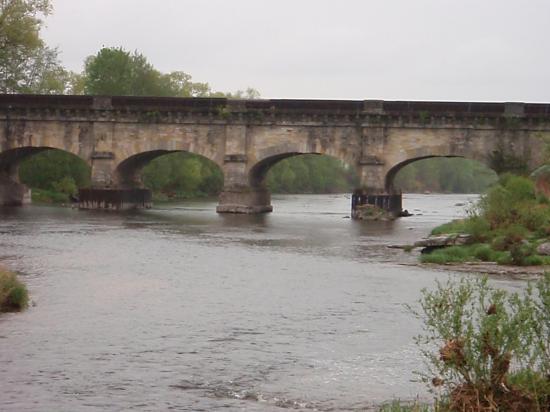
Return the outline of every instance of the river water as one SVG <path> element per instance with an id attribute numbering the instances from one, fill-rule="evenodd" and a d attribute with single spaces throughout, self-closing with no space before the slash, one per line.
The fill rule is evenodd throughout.
<path id="1" fill-rule="evenodd" d="M 432 227 L 465 213 L 465 204 L 477 198 L 471 195 L 407 195 L 403 206 L 416 215 L 393 222 L 360 222 L 349 220 L 350 198 L 344 195 L 290 195 L 273 197 L 273 214 L 258 216 L 216 215 L 214 201 L 162 205 L 148 211 L 120 214 L 81 211 L 64 208 L 32 206 L 0 211 L 0 264 L 21 272 L 22 279 L 28 284 L 34 305 L 24 313 L 0 315 L 0 411 L 203 411 L 226 410 L 275 411 L 287 409 L 331 411 L 362 410 L 392 398 L 409 399 L 426 396 L 425 387 L 414 381 L 413 371 L 422 369 L 421 357 L 411 337 L 420 332 L 420 325 L 403 305 L 416 303 L 422 288 L 433 286 L 435 280 L 459 275 L 402 265 L 415 260 L 415 255 L 386 247 L 393 243 L 406 243 L 427 234 Z M 494 280 L 506 287 L 517 287 L 513 281 Z"/>

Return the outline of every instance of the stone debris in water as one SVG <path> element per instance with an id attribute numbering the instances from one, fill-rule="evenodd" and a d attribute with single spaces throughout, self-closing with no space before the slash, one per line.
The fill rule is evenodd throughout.
<path id="1" fill-rule="evenodd" d="M 358 205 L 355 211 L 355 218 L 359 220 L 376 221 L 385 221 L 394 220 L 397 216 L 392 213 L 378 207 L 374 205 L 368 204 Z"/>
<path id="2" fill-rule="evenodd" d="M 431 249 L 440 248 L 449 246 L 466 245 L 471 244 L 473 240 L 472 236 L 467 234 L 448 234 L 446 235 L 442 235 L 430 236 L 421 240 L 417 241 L 411 245 L 400 245 L 394 244 L 386 246 L 389 248 L 398 249 L 409 249 L 418 248 Z M 549 254 L 550 252 L 550 242 L 549 244 Z"/>
<path id="3" fill-rule="evenodd" d="M 450 235 L 444 235 L 430 236 L 427 238 L 418 241 L 413 244 L 413 247 L 417 247 L 430 248 L 452 246 L 472 244 L 473 240 L 472 236 L 467 234 L 452 234 Z"/>

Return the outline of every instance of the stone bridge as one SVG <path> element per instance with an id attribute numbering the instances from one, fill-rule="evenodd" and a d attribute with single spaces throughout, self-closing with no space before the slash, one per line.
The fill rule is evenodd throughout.
<path id="1" fill-rule="evenodd" d="M 147 163 L 158 156 L 178 151 L 194 153 L 215 162 L 224 173 L 224 187 L 219 200 L 218 212 L 257 213 L 272 211 L 270 195 L 265 185 L 265 176 L 272 165 L 287 157 L 304 154 L 320 154 L 332 156 L 357 169 L 361 184 L 360 192 L 375 197 L 393 194 L 393 179 L 401 168 L 416 160 L 439 156 L 475 159 L 498 171 L 513 165 L 532 171 L 543 163 L 547 154 L 546 145 L 550 138 L 550 104 L 520 103 L 421 102 L 368 100 L 362 101 L 289 100 L 235 100 L 219 98 L 184 98 L 0 95 L 0 205 L 18 205 L 24 203 L 28 192 L 25 186 L 19 183 L 18 166 L 21 160 L 43 150 L 59 149 L 80 157 L 91 166 L 92 188 L 81 191 L 80 206 L 84 208 L 110 208 L 149 207 L 151 199 L 150 192 L 143 188 L 140 172 Z"/>

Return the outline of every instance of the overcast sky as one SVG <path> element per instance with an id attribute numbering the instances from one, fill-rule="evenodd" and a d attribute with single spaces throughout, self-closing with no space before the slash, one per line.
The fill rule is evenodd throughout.
<path id="1" fill-rule="evenodd" d="M 54 14 L 48 17 L 43 36 L 50 46 L 59 47 L 63 63 L 72 70 L 80 71 L 85 57 L 96 53 L 103 46 L 120 46 L 143 53 L 156 68 L 162 71 L 182 70 L 192 75 L 194 80 L 209 82 L 214 90 L 231 91 L 252 86 L 266 98 L 379 99 L 550 102 L 550 0 L 544 0 L 255 0 L 53 0 Z"/>

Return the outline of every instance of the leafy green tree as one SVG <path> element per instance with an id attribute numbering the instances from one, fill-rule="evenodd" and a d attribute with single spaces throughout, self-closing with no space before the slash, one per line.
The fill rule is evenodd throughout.
<path id="1" fill-rule="evenodd" d="M 182 71 L 175 71 L 169 73 L 160 75 L 160 79 L 159 79 L 161 91 L 161 95 L 165 96 L 184 97 L 208 97 L 212 93 L 208 83 L 204 83 L 192 82 L 192 76 Z"/>
<path id="2" fill-rule="evenodd" d="M 58 61 L 57 50 L 48 48 L 40 37 L 40 31 L 43 25 L 42 18 L 50 13 L 52 9 L 50 0 L 0 0 L 0 93 L 62 93 L 66 91 L 67 81 L 69 76 Z"/>
<path id="3" fill-rule="evenodd" d="M 86 61 L 84 75 L 84 90 L 86 94 L 97 95 L 157 95 L 160 89 L 159 85 L 160 73 L 154 69 L 144 56 L 136 52 L 131 53 L 120 48 L 104 48 L 99 51 L 97 55 L 89 57 Z"/>
<path id="4" fill-rule="evenodd" d="M 168 73 L 162 73 L 154 68 L 143 55 L 137 52 L 131 53 L 120 47 L 118 48 L 102 48 L 95 56 L 91 56 L 86 60 L 84 72 L 81 79 L 75 78 L 73 84 L 76 90 L 82 89 L 84 93 L 95 95 L 161 96 L 170 97 L 199 97 L 218 96 L 218 93 L 213 93 L 208 83 L 192 82 L 192 76 L 182 71 L 176 71 Z M 258 97 L 259 93 L 253 89 L 248 88 L 246 92 L 239 92 L 243 97 L 251 96 Z"/>

